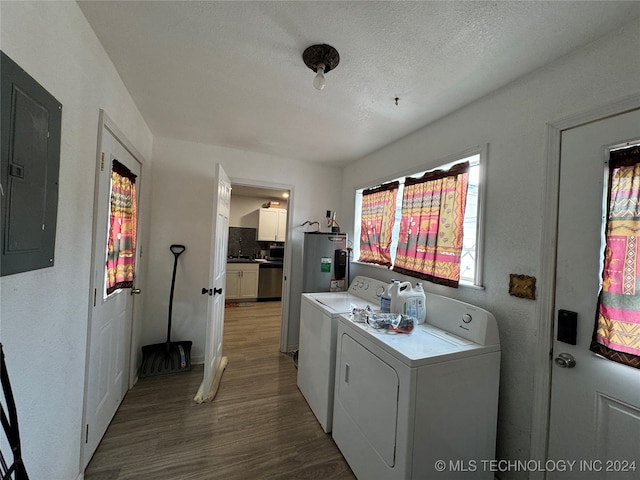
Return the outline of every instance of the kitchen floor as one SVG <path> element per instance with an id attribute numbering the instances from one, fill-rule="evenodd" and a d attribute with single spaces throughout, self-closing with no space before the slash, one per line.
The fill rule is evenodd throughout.
<path id="1" fill-rule="evenodd" d="M 290 356 L 279 352 L 280 324 L 280 302 L 262 302 L 225 308 L 223 354 L 229 359 L 217 396 L 212 403 L 197 405 L 192 401 L 202 379 L 202 365 L 194 366 L 190 372 L 141 379 L 127 395 L 85 473 L 85 480 L 127 480 L 296 479 L 351 479 L 355 478 L 331 437 L 323 432 L 296 385 L 296 369 Z"/>

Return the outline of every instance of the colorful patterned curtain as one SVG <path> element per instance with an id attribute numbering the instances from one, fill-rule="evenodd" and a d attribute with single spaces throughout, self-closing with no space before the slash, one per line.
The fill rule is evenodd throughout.
<path id="1" fill-rule="evenodd" d="M 396 200 L 399 182 L 395 181 L 372 189 L 364 190 L 362 194 L 361 226 L 360 241 L 360 254 L 359 261 L 387 266 L 391 266 L 390 250 L 395 216 Z"/>
<path id="2" fill-rule="evenodd" d="M 110 227 L 108 240 L 107 263 L 107 295 L 121 288 L 133 288 L 136 239 L 136 209 L 137 205 L 135 181 L 136 177 L 129 169 L 115 159 L 112 166 L 111 186 L 110 217 Z"/>
<path id="3" fill-rule="evenodd" d="M 407 178 L 405 181 L 399 239 L 394 270 L 408 275 L 415 276 L 440 284 L 457 287 L 460 276 L 460 259 L 462 248 L 464 215 L 466 202 L 469 162 L 453 166 L 449 171 L 439 171 L 428 172 L 420 178 Z"/>
<path id="4" fill-rule="evenodd" d="M 602 286 L 599 296 L 594 332 L 590 350 L 613 361 L 640 368 L 640 265 L 640 147 L 633 147 L 628 149 L 611 152 L 609 165 L 608 212 L 605 235 L 606 239 Z"/>

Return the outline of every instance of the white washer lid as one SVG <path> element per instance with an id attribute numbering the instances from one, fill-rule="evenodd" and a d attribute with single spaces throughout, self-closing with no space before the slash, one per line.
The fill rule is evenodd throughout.
<path id="1" fill-rule="evenodd" d="M 302 294 L 311 300 L 319 304 L 326 310 L 331 313 L 335 314 L 350 313 L 354 307 L 361 308 L 365 308 L 369 306 L 373 309 L 376 305 L 347 292 L 320 292 L 316 293 Z"/>
<path id="2" fill-rule="evenodd" d="M 364 336 L 385 351 L 411 367 L 445 361 L 500 350 L 499 345 L 489 346 L 482 346 L 468 340 L 427 324 L 416 325 L 411 333 L 407 334 L 403 333 L 390 334 L 385 330 L 377 330 L 363 323 L 353 322 L 350 314 L 344 314 L 339 317 L 340 322 Z"/>

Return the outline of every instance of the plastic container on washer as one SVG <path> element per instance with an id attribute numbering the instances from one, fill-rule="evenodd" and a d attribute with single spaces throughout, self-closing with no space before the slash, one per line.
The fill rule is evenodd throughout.
<path id="1" fill-rule="evenodd" d="M 391 313 L 391 305 L 392 301 L 391 294 L 391 290 L 394 284 L 399 282 L 393 279 L 391 281 L 384 290 L 381 295 L 380 300 L 380 313 Z"/>
<path id="2" fill-rule="evenodd" d="M 421 283 L 417 283 L 415 288 L 408 282 L 397 282 L 390 288 L 391 304 L 391 313 L 403 314 L 414 318 L 418 324 L 424 323 L 426 315 L 425 300 L 425 294 Z"/>

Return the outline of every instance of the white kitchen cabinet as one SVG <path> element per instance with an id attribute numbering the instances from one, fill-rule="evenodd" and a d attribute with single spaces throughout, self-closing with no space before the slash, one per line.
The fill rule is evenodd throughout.
<path id="1" fill-rule="evenodd" d="M 286 238 L 286 228 L 287 210 L 276 208 L 259 208 L 259 215 L 257 239 L 259 241 L 271 241 L 284 242 Z"/>
<path id="2" fill-rule="evenodd" d="M 258 295 L 259 265 L 256 263 L 227 263 L 226 274 L 226 300 L 256 300 Z"/>
<path id="3" fill-rule="evenodd" d="M 286 239 L 287 214 L 287 211 L 279 208 L 278 213 L 278 224 L 276 237 L 276 241 L 280 242 L 284 242 Z"/>

